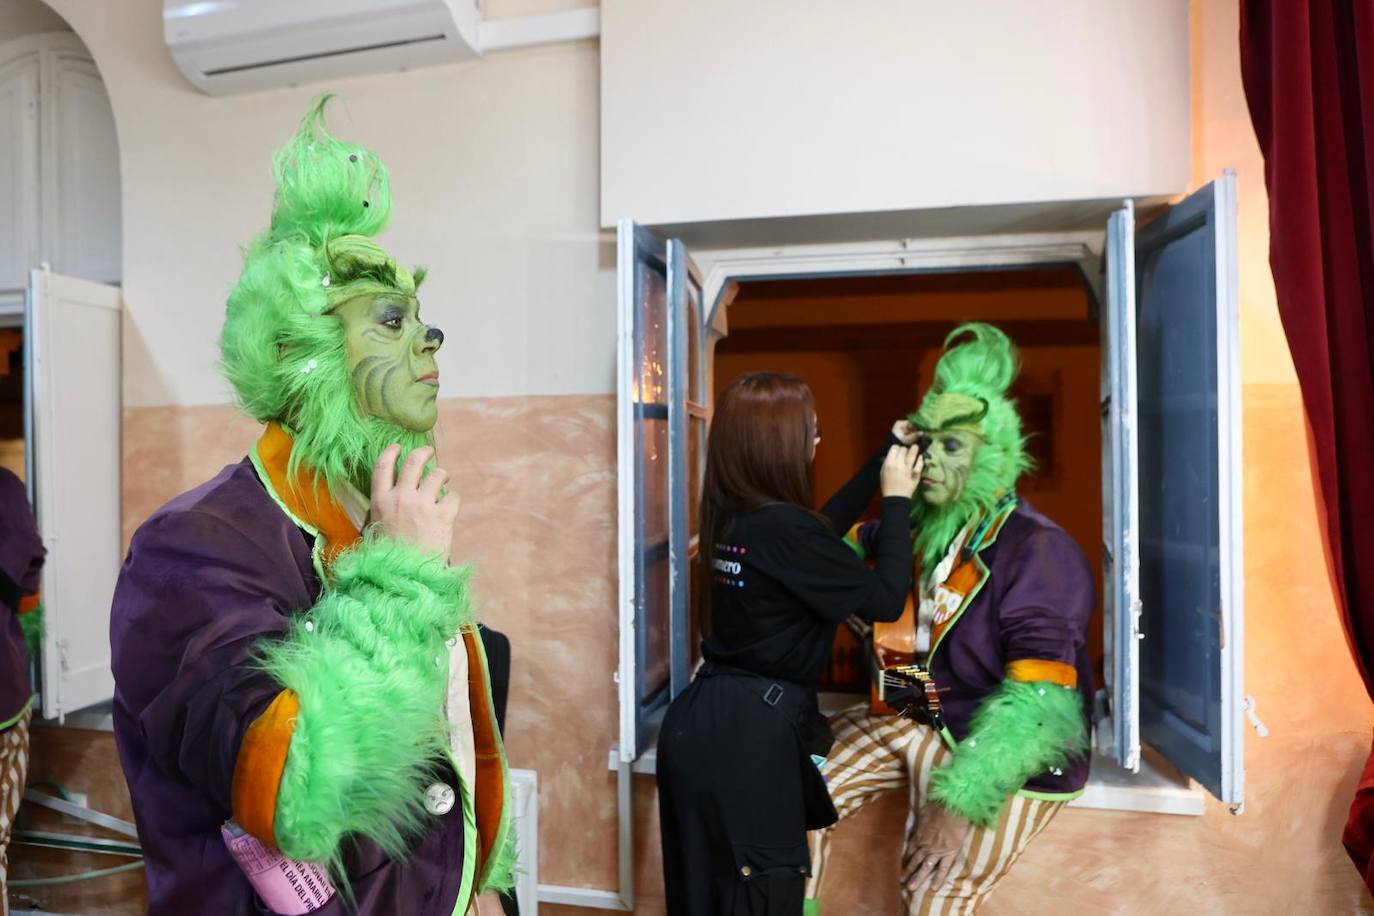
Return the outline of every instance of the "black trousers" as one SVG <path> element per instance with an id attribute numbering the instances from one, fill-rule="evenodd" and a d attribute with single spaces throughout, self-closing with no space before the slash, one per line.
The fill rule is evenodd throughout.
<path id="1" fill-rule="evenodd" d="M 708 668 L 669 707 L 661 730 L 656 758 L 667 909 L 670 916 L 799 916 L 802 912 L 805 882 L 810 868 L 805 832 L 835 823 L 835 812 L 821 777 L 802 745 L 797 723 L 804 706 L 814 706 L 814 693 L 790 682 L 772 682 L 735 673 L 713 672 Z"/>

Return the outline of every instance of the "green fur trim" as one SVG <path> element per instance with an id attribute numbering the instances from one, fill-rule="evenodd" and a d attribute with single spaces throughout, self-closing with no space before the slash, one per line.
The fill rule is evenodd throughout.
<path id="1" fill-rule="evenodd" d="M 326 863 L 340 873 L 340 841 L 348 834 L 366 835 L 394 858 L 403 857 L 410 839 L 422 833 L 431 817 L 423 808 L 422 795 L 437 760 L 444 759 L 449 738 L 442 712 L 448 674 L 448 640 L 472 620 L 465 569 L 451 568 L 441 559 L 368 532 L 362 543 L 338 557 L 334 581 L 310 613 L 296 617 L 286 638 L 268 643 L 262 651 L 264 669 L 299 697 L 300 709 L 278 793 L 275 823 L 276 840 L 282 851 L 293 858 Z"/>
<path id="2" fill-rule="evenodd" d="M 967 483 L 956 504 L 935 508 L 919 498 L 913 500 L 914 555 L 920 557 L 923 569 L 934 570 L 948 549 L 951 542 L 971 520 L 991 511 L 1003 494 L 1013 491 L 1020 478 L 1031 466 L 1014 400 L 1006 396 L 1019 371 L 1019 358 L 1009 338 L 1000 330 L 988 324 L 972 323 L 959 326 L 945 341 L 946 351 L 938 363 L 933 384 L 924 397 L 920 409 L 907 419 L 920 429 L 933 430 L 962 425 L 975 427 L 983 440 L 975 454 Z M 969 415 L 970 398 L 987 406 L 981 417 Z"/>
<path id="3" fill-rule="evenodd" d="M 803 902 L 803 916 L 820 916 L 821 911 L 819 899 L 814 898 L 806 898 Z"/>
<path id="4" fill-rule="evenodd" d="M 844 544 L 848 547 L 861 559 L 867 559 L 867 552 L 863 545 L 858 542 L 856 538 L 846 535 L 842 540 Z"/>
<path id="5" fill-rule="evenodd" d="M 981 703 L 974 716 L 969 735 L 956 749 L 951 762 L 932 773 L 930 796 L 951 811 L 984 828 L 995 824 L 1007 797 L 1022 787 L 1026 780 L 1052 767 L 1062 767 L 1088 750 L 1088 737 L 1083 717 L 1082 700 L 1078 692 L 1049 682 L 1026 683 L 1006 680 Z"/>
<path id="6" fill-rule="evenodd" d="M 511 830 L 504 842 L 484 867 L 487 877 L 481 884 L 480 892 L 509 892 L 514 889 L 518 872 L 517 864 L 518 850 L 515 832 Z"/>
<path id="7" fill-rule="evenodd" d="M 423 271 L 408 271 L 371 238 L 386 226 L 391 210 L 388 173 L 377 156 L 365 148 L 334 138 L 325 128 L 324 111 L 329 95 L 315 101 L 295 136 L 277 154 L 273 168 L 278 187 L 270 227 L 245 249 L 242 272 L 228 299 L 221 339 L 220 369 L 235 390 L 242 409 L 260 422 L 280 421 L 292 431 L 295 443 L 287 470 L 293 480 L 300 466 L 322 473 L 332 489 L 345 480 L 367 493 L 372 465 L 386 444 L 400 442 L 405 452 L 433 441 L 428 433 L 416 433 L 360 412 L 349 375 L 341 320 L 328 312 L 348 297 L 382 293 L 414 297 Z"/>
<path id="8" fill-rule="evenodd" d="M 41 652 L 45 628 L 44 609 L 41 603 L 32 610 L 26 613 L 17 615 L 28 652 L 30 658 L 38 658 Z"/>

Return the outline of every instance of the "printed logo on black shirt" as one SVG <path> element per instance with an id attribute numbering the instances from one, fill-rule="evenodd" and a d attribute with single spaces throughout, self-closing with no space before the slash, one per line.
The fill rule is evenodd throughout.
<path id="1" fill-rule="evenodd" d="M 714 545 L 715 555 L 712 561 L 712 567 L 715 571 L 714 580 L 728 587 L 744 588 L 745 583 L 741 576 L 742 572 L 742 564 L 738 558 L 747 554 L 747 549 L 740 546 L 719 543 Z M 726 555 L 723 559 L 721 554 Z"/>

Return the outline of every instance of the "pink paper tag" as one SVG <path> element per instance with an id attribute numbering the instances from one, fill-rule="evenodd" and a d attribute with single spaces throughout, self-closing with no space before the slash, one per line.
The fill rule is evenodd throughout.
<path id="1" fill-rule="evenodd" d="M 291 860 L 246 832 L 231 820 L 222 825 L 222 835 L 230 853 L 266 906 L 275 913 L 284 916 L 297 916 L 318 910 L 337 893 L 324 869 L 312 863 Z"/>

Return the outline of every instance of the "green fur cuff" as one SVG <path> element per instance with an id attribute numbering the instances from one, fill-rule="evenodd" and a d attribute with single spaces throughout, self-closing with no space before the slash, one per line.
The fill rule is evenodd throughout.
<path id="1" fill-rule="evenodd" d="M 949 810 L 984 828 L 995 824 L 1007 797 L 1022 787 L 1026 780 L 1052 767 L 1064 767 L 1072 757 L 1081 756 L 1089 747 L 1079 692 L 1048 682 L 1026 683 L 1006 680 L 982 702 L 974 716 L 969 735 L 956 749 L 951 762 L 932 773 L 930 796 Z"/>
<path id="2" fill-rule="evenodd" d="M 436 631 L 447 640 L 473 619 L 468 594 L 469 568 L 452 566 L 440 554 L 427 554 L 407 544 L 387 538 L 369 530 L 361 543 L 339 556 L 333 569 L 335 590 L 352 594 L 365 604 L 368 612 L 364 620 L 346 612 L 336 622 L 349 635 L 369 643 L 374 632 L 385 632 L 389 637 L 424 642 Z"/>
<path id="3" fill-rule="evenodd" d="M 297 693 L 300 707 L 278 793 L 275 822 L 276 841 L 283 852 L 294 858 L 328 863 L 338 873 L 340 841 L 350 833 L 369 837 L 395 859 L 403 856 L 410 840 L 424 831 L 432 816 L 423 809 L 422 796 L 436 762 L 445 756 L 448 739 L 443 707 L 448 675 L 448 642 L 471 617 L 466 573 L 397 542 L 373 536 L 337 559 L 335 580 L 309 614 L 296 617 L 287 636 L 263 646 L 263 666 L 281 685 Z"/>
<path id="4" fill-rule="evenodd" d="M 42 604 L 40 604 L 29 612 L 17 615 L 30 659 L 37 659 L 41 651 L 44 632 L 44 610 Z"/>

